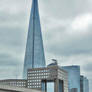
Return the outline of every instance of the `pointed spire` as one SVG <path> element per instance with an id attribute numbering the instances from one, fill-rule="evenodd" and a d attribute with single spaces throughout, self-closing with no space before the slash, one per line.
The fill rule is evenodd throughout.
<path id="1" fill-rule="evenodd" d="M 29 27 L 27 40 L 26 49 L 25 56 L 24 65 L 23 78 L 27 78 L 27 69 L 31 68 L 35 68 L 44 67 L 45 65 L 45 60 L 44 51 L 42 37 L 40 23 L 39 13 L 38 6 L 38 0 L 33 0 L 32 2 L 31 17 L 30 15 Z"/>

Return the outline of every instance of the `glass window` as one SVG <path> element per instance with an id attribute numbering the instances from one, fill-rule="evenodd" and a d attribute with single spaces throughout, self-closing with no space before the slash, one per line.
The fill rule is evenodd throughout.
<path id="1" fill-rule="evenodd" d="M 54 82 L 48 82 L 47 85 L 47 92 L 54 92 Z"/>

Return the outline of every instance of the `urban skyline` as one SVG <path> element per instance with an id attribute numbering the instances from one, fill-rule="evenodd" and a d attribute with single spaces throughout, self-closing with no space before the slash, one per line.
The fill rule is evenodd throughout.
<path id="1" fill-rule="evenodd" d="M 64 50 L 62 50 L 62 46 L 60 50 L 62 51 L 61 56 L 57 54 L 60 53 L 58 50 L 58 49 L 56 49 L 56 46 L 53 44 L 53 42 L 52 43 L 50 42 L 46 45 L 45 46 L 53 44 L 54 49 L 52 48 L 52 51 L 49 52 L 53 53 L 52 56 L 50 56 L 51 58 L 48 57 L 50 59 L 54 57 L 55 58 L 59 59 L 58 61 L 61 61 L 60 59 L 62 59 L 63 56 L 63 60 L 62 60 L 62 63 L 60 62 L 61 64 L 66 65 L 66 63 L 68 64 L 72 64 L 73 63 L 73 64 L 79 64 L 82 65 L 82 73 L 85 73 L 86 75 L 89 75 L 87 73 L 89 73 L 89 72 L 87 72 L 87 69 L 90 69 L 91 70 L 91 68 L 90 68 L 91 66 L 90 65 L 92 64 L 90 64 L 92 62 L 90 61 L 91 59 L 90 56 L 91 55 L 89 51 L 85 52 L 85 50 L 83 51 L 83 49 L 82 48 L 80 48 L 80 44 L 78 44 L 79 45 L 79 48 L 77 46 L 76 49 L 78 50 L 80 48 L 80 52 L 77 52 L 75 51 L 76 50 L 70 49 L 70 51 L 71 53 L 70 54 L 72 54 L 72 55 L 70 55 L 70 59 L 69 59 L 69 51 L 66 53 L 66 50 L 65 50 L 65 53 L 64 53 Z M 9 51 L 7 51 L 8 54 L 3 54 L 1 53 L 1 55 L 4 55 L 4 57 L 6 57 L 7 60 L 7 57 L 12 57 L 12 59 L 10 58 L 11 61 L 8 62 L 7 63 L 6 65 L 8 65 L 7 67 L 5 67 L 5 70 L 7 68 L 9 69 L 8 66 L 11 66 L 14 65 L 15 66 L 16 65 L 17 66 L 17 64 L 20 62 L 14 63 L 14 62 L 13 63 L 8 63 L 14 60 L 16 61 L 19 61 L 17 59 L 19 59 L 19 56 L 17 56 L 17 52 L 18 52 L 18 50 L 21 51 L 22 49 L 19 49 L 17 50 L 15 49 L 16 50 L 15 53 L 12 54 L 12 56 L 11 56 L 11 53 L 12 53 L 10 49 L 10 52 Z M 89 20 L 91 15 L 90 15 L 90 13 L 82 17 L 82 16 L 80 16 L 78 17 L 78 20 L 80 17 L 82 18 L 85 19 L 85 16 L 88 22 L 88 24 L 85 24 L 84 29 L 86 25 L 87 25 L 87 28 L 89 28 L 89 26 L 91 24 Z M 79 28 L 80 30 L 77 29 L 79 33 L 78 34 L 80 34 L 80 35 L 85 37 L 85 35 L 86 35 L 86 37 L 88 37 L 88 35 L 91 31 L 88 31 L 86 33 L 88 33 L 87 35 L 84 33 L 84 30 L 83 33 L 80 32 L 81 29 L 80 27 L 81 27 L 79 24 L 77 28 Z M 57 22 L 58 25 L 59 25 L 59 22 L 60 22 L 60 25 L 62 24 L 62 22 L 56 20 L 50 20 L 52 22 L 51 24 L 54 24 L 54 22 Z M 86 64 L 89 64 L 90 67 L 88 68 L 86 66 L 84 66 L 84 63 L 82 62 L 87 61 Z M 18 27 L 17 23 L 18 23 L 18 20 L 16 20 L 14 23 L 16 24 L 16 26 L 14 26 L 15 27 L 17 26 Z M 85 39 L 85 41 L 90 41 L 91 38 L 90 39 L 88 38 Z M 56 34 L 56 32 L 57 32 L 58 35 L 59 31 L 54 31 L 55 34 Z M 15 35 L 15 33 L 13 33 L 14 31 L 12 33 L 9 31 L 11 34 Z M 18 42 L 16 47 L 18 47 L 18 46 L 20 42 L 19 43 Z M 51 35 L 51 33 L 50 33 L 51 31 L 47 33 L 46 35 L 49 33 Z M 73 25 L 75 29 L 76 29 L 76 26 Z M 3 52 L 4 51 L 2 48 L 2 52 L 5 53 L 6 51 L 5 52 Z M 87 54 L 89 52 L 89 54 L 88 55 L 85 55 L 85 53 Z M 65 64 L 64 63 L 63 61 L 67 61 Z M 72 34 L 70 33 L 68 35 L 70 34 L 70 36 L 72 36 Z M 84 42 L 84 46 L 85 46 L 85 44 L 88 45 Z M 71 47 L 71 45 L 68 45 L 69 47 Z M 55 50 L 56 50 L 56 53 L 54 54 Z M 17 57 L 17 59 L 16 58 L 14 58 L 14 56 Z M 11 14 L 11 11 L 8 13 Z M 19 38 L 20 38 L 20 35 L 19 34 L 17 36 L 19 35 Z M 50 48 L 47 51 L 51 50 Z M 5 65 L 3 62 L 2 65 Z M 16 11 L 16 7 L 14 9 Z M 16 27 L 15 30 L 17 30 L 18 31 Z M 65 36 L 67 36 L 64 32 Z M 57 35 L 53 35 L 53 36 L 57 36 Z M 49 39 L 49 41 L 53 38 Z M 16 15 L 14 14 L 15 12 L 13 12 L 14 15 Z M 56 16 L 53 14 L 53 16 Z M 12 22 L 12 21 L 9 21 L 9 22 Z M 67 24 L 64 24 L 63 26 Z M 71 42 L 71 39 L 70 39 L 70 42 Z M 21 57 L 22 57 L 22 54 L 21 54 Z M 10 55 L 10 56 L 7 56 L 7 55 Z M 15 75 L 12 75 L 12 76 L 15 76 Z M 41 2 L 43 2 L 42 0 Z M 73 15 L 72 17 L 74 17 Z M 89 36 L 91 36 L 91 34 Z M 47 37 L 49 37 L 49 35 Z M 47 40 L 45 40 L 46 42 Z M 16 43 L 16 41 L 14 43 Z M 63 43 L 62 45 L 64 45 Z M 65 53 L 67 54 L 65 55 Z M 75 59 L 75 57 L 77 58 Z M 49 61 L 48 59 L 47 61 Z M 79 62 L 80 60 L 81 62 Z M 90 76 L 88 76 L 90 78 Z M 44 1 L 47 2 L 47 1 Z M 62 12 L 61 12 L 62 15 Z M 54 37 L 57 38 L 57 37 Z M 19 39 L 22 40 L 22 39 Z M 66 49 L 69 50 L 69 49 Z M 85 57 L 82 57 L 85 56 Z M 85 68 L 85 71 L 84 68 Z M 87 3 L 87 4 L 89 4 Z M 53 6 L 52 7 L 53 8 Z M 41 10 L 42 8 L 40 10 Z M 53 22 L 53 21 L 55 21 Z M 63 22 L 64 23 L 64 21 Z M 56 27 L 54 26 L 54 27 Z M 59 35 L 58 36 L 59 37 Z M 16 36 L 15 37 L 16 38 Z M 76 41 L 76 39 L 75 40 Z M 11 42 L 11 40 L 10 41 Z M 59 40 L 57 42 L 58 42 Z M 56 45 L 58 45 L 56 44 Z M 12 47 L 10 46 L 10 47 Z M 84 54 L 83 53 L 84 52 Z M 85 60 L 83 61 L 83 60 Z M 17 70 L 15 69 L 15 70 Z M 13 71 L 15 71 L 13 70 Z M 4 1 L 3 1 L 4 2 Z M 65 3 L 65 2 L 64 3 Z M 74 3 L 74 2 L 73 2 Z M 16 6 L 16 5 L 15 5 Z M 42 6 L 41 7 L 42 7 Z M 72 6 L 73 7 L 73 6 Z M 56 8 L 55 8 L 56 9 Z M 90 11 L 90 10 L 89 11 Z M 49 12 L 49 11 L 48 11 Z M 53 11 L 52 11 L 53 12 Z M 60 14 L 60 13 L 59 13 Z M 77 16 L 77 15 L 76 15 Z M 9 16 L 8 16 L 9 17 Z M 57 18 L 56 18 L 57 19 Z M 76 20 L 77 21 L 77 20 Z M 82 20 L 83 21 L 83 20 Z M 66 21 L 67 22 L 67 21 Z M 69 21 L 68 21 L 69 22 Z M 7 23 L 7 22 L 6 22 Z M 87 22 L 86 22 L 87 23 Z M 76 23 L 75 23 L 76 24 Z M 89 25 L 88 24 L 89 24 Z M 21 25 L 20 25 L 21 26 Z M 44 25 L 45 26 L 45 25 Z M 57 25 L 56 25 L 57 26 Z M 12 27 L 13 27 L 13 26 Z M 83 26 L 82 26 L 83 27 Z M 11 27 L 10 27 L 11 28 Z M 48 29 L 48 28 L 47 28 Z M 51 28 L 52 29 L 52 28 Z M 46 30 L 46 29 L 45 29 Z M 64 30 L 64 29 L 63 29 Z M 8 31 L 8 30 L 7 30 Z M 75 30 L 76 31 L 76 30 Z M 4 33 L 4 32 L 3 32 Z M 4 35 L 4 34 L 3 35 Z M 77 35 L 78 36 L 78 35 Z M 13 37 L 14 38 L 14 37 Z M 13 39 L 14 40 L 14 39 Z M 54 39 L 55 40 L 55 39 Z M 79 39 L 78 39 L 79 40 Z M 81 39 L 82 40 L 82 39 Z M 6 40 L 7 41 L 7 40 Z M 17 40 L 18 41 L 18 40 Z M 60 40 L 61 41 L 61 40 Z M 67 41 L 66 41 L 67 42 Z M 46 44 L 46 43 L 45 44 Z M 61 46 L 61 45 L 60 45 Z M 91 46 L 91 45 L 90 45 Z M 87 48 L 87 47 L 86 47 Z M 7 48 L 6 48 L 7 49 Z M 13 49 L 12 49 L 13 50 Z M 86 49 L 87 50 L 87 49 Z M 53 51 L 54 51 L 54 52 Z M 57 52 L 58 51 L 58 52 Z M 20 53 L 19 53 L 20 54 Z M 54 54 L 54 55 L 53 55 Z M 90 54 L 90 55 L 89 55 Z M 74 55 L 74 56 L 73 55 Z M 77 56 L 78 55 L 78 56 Z M 75 57 L 74 56 L 75 56 Z M 58 57 L 58 58 L 57 58 Z M 9 59 L 8 59 L 9 60 Z M 78 61 L 77 60 L 78 60 Z M 23 61 L 22 61 L 23 62 Z M 77 61 L 77 62 L 76 62 Z M 10 64 L 11 64 L 11 65 Z M 83 65 L 82 65 L 83 64 Z M 87 65 L 88 66 L 88 65 Z M 12 67 L 11 67 L 12 68 Z M 83 70 L 84 70 L 84 71 Z M 91 73 L 90 73 L 91 74 Z"/>

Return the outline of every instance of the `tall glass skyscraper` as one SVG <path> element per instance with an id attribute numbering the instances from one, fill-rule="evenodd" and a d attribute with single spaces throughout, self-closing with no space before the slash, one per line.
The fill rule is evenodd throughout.
<path id="1" fill-rule="evenodd" d="M 69 91 L 70 92 L 71 92 L 72 89 L 77 89 L 78 91 L 79 92 L 80 92 L 80 66 L 65 66 L 61 67 L 61 68 L 68 72 L 68 81 L 69 89 L 68 87 Z"/>
<path id="2" fill-rule="evenodd" d="M 27 77 L 27 69 L 31 68 L 35 68 L 44 67 L 45 65 L 45 60 L 44 51 L 42 37 L 41 31 L 40 20 L 39 15 L 38 4 L 38 0 L 33 0 L 32 2 L 31 17 L 30 15 L 29 27 L 27 40 L 26 49 L 25 56 L 24 65 L 23 78 L 26 79 Z"/>

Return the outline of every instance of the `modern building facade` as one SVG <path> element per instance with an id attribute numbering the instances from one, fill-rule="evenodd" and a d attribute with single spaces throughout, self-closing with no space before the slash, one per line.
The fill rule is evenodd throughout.
<path id="1" fill-rule="evenodd" d="M 33 0 L 32 2 L 32 6 L 30 19 L 29 24 L 28 34 L 26 48 L 25 56 L 24 65 L 23 78 L 26 79 L 27 77 L 27 69 L 32 68 L 46 67 L 45 66 L 45 60 L 44 51 L 42 37 L 41 28 L 39 14 L 38 4 L 38 0 Z"/>
<path id="2" fill-rule="evenodd" d="M 38 89 L 43 91 L 41 92 L 68 92 L 68 78 L 67 74 L 68 76 L 67 72 L 57 66 L 47 66 L 49 67 L 39 68 L 29 69 L 28 72 L 28 88 L 34 89 Z"/>
<path id="3" fill-rule="evenodd" d="M 70 92 L 71 89 L 76 88 L 78 89 L 78 92 L 80 92 L 80 66 L 64 66 L 60 68 L 63 69 L 68 72 L 68 85 L 69 89 L 68 87 L 69 91 Z"/>
<path id="4" fill-rule="evenodd" d="M 87 78 L 83 76 L 80 76 L 80 92 L 89 92 L 89 82 Z"/>
<path id="5" fill-rule="evenodd" d="M 6 80 L 0 80 L 0 84 L 3 85 L 5 85 L 17 87 L 21 87 L 26 88 L 27 86 L 27 80 L 19 79 L 8 79 Z"/>

